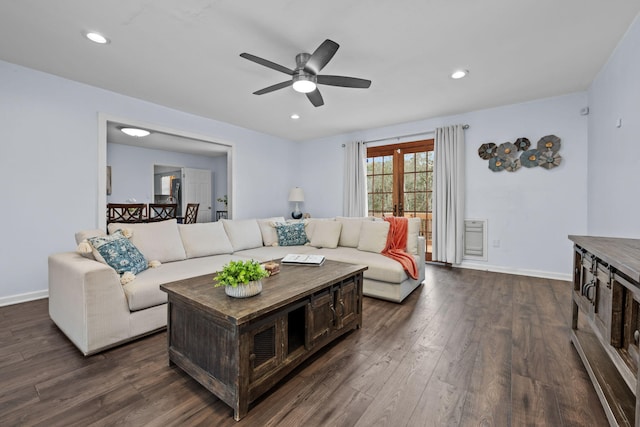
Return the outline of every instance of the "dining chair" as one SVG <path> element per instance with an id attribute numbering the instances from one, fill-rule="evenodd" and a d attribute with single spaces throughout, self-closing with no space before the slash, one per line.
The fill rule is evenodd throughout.
<path id="1" fill-rule="evenodd" d="M 183 223 L 185 224 L 189 224 L 196 223 L 199 205 L 199 203 L 188 203 L 187 205 Z"/>
<path id="2" fill-rule="evenodd" d="M 126 203 L 122 204 L 110 203 L 107 206 L 107 223 L 112 223 L 116 222 L 123 223 L 136 223 L 145 222 L 146 218 L 146 204 L 134 204 Z"/>
<path id="3" fill-rule="evenodd" d="M 151 222 L 163 221 L 166 220 L 176 218 L 177 212 L 177 204 L 155 204 L 149 204 L 149 216 L 148 221 Z"/>

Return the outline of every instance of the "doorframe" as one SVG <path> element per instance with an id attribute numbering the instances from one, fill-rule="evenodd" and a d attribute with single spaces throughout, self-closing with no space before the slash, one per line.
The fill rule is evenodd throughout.
<path id="1" fill-rule="evenodd" d="M 107 184 L 106 174 L 107 166 L 107 122 L 117 122 L 128 126 L 137 127 L 200 141 L 207 144 L 212 144 L 210 150 L 219 152 L 221 147 L 226 151 L 227 161 L 227 190 L 229 195 L 228 214 L 230 220 L 233 216 L 233 209 L 235 197 L 235 187 L 234 183 L 235 179 L 235 143 L 220 139 L 216 139 L 190 132 L 128 118 L 117 117 L 103 112 L 98 112 L 98 119 L 97 175 L 97 216 L 96 223 L 99 228 L 106 230 L 106 216 L 107 196 L 106 192 Z"/>

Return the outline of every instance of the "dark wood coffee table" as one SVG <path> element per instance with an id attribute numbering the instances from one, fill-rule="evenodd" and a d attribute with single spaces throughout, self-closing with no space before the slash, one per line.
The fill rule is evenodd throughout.
<path id="1" fill-rule="evenodd" d="M 363 273 L 368 267 L 326 260 L 323 266 L 282 266 L 279 274 L 263 280 L 263 289 L 260 295 L 244 299 L 236 299 L 226 295 L 223 288 L 214 288 L 213 274 L 178 281 L 159 286 L 168 294 L 168 343 L 169 363 L 177 365 L 210 391 L 234 409 L 234 419 L 239 420 L 247 414 L 249 405 L 310 356 L 338 337 L 362 325 L 362 291 Z"/>

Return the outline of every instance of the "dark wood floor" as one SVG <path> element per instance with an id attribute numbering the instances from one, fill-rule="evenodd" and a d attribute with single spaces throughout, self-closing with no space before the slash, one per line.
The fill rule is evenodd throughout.
<path id="1" fill-rule="evenodd" d="M 168 367 L 165 332 L 86 358 L 82 356 L 47 317 L 47 299 L 0 308 L 0 426 L 44 425 L 203 426 L 527 426 L 604 426 L 608 424 L 590 381 L 569 339 L 570 285 L 565 282 L 467 270 L 427 266 L 427 284 L 419 288 L 402 305 L 364 298 L 364 328 L 353 332 L 313 357 L 263 398 L 251 406 L 248 416 L 235 423 L 232 410 L 176 367 Z"/>

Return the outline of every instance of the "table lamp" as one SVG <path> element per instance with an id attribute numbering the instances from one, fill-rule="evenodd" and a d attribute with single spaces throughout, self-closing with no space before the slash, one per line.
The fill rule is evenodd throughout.
<path id="1" fill-rule="evenodd" d="M 290 202 L 295 202 L 295 208 L 291 215 L 295 219 L 299 219 L 302 217 L 302 213 L 299 207 L 299 202 L 304 202 L 304 194 L 303 190 L 299 187 L 295 187 L 290 190 L 288 200 Z"/>

